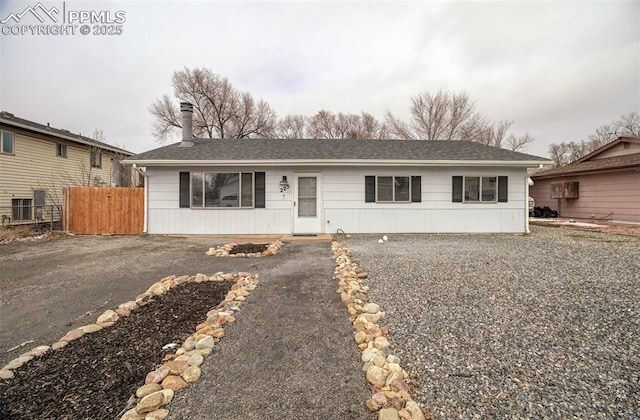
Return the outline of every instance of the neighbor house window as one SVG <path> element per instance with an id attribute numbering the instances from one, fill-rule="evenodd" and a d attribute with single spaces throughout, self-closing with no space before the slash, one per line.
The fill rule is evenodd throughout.
<path id="1" fill-rule="evenodd" d="M 14 154 L 14 133 L 6 131 L 0 131 L 0 153 L 9 154 Z"/>
<path id="2" fill-rule="evenodd" d="M 90 157 L 91 163 L 91 167 L 94 168 L 101 168 L 101 153 L 98 151 L 91 151 L 91 155 Z"/>
<path id="3" fill-rule="evenodd" d="M 191 208 L 225 208 L 254 207 L 254 174 L 249 172 L 245 173 L 191 172 Z"/>
<path id="4" fill-rule="evenodd" d="M 67 157 L 67 145 L 58 143 L 56 146 L 56 156 L 63 157 Z"/>
<path id="5" fill-rule="evenodd" d="M 30 220 L 32 212 L 32 199 L 12 199 L 12 218 L 15 220 Z"/>
<path id="6" fill-rule="evenodd" d="M 365 202 L 393 203 L 394 202 L 400 203 L 421 202 L 421 176 L 365 176 Z"/>
<path id="7" fill-rule="evenodd" d="M 508 202 L 508 177 L 504 176 L 452 176 L 452 202 L 483 203 Z"/>

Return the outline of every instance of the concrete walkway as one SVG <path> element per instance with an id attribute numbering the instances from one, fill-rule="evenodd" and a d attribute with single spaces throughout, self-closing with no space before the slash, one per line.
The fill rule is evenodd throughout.
<path id="1" fill-rule="evenodd" d="M 345 309 L 336 293 L 337 283 L 332 279 L 334 265 L 328 243 L 293 243 L 285 245 L 275 257 L 242 260 L 252 263 L 251 271 L 260 274 L 260 283 L 243 305 L 235 323 L 225 326 L 226 335 L 203 364 L 201 380 L 178 393 L 170 405 L 170 419 L 374 419 L 363 404 L 371 395 L 361 368 L 360 354 L 352 338 L 352 328 Z"/>

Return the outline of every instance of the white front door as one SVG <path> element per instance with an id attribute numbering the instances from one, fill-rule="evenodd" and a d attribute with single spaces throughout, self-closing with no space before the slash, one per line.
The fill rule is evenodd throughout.
<path id="1" fill-rule="evenodd" d="M 293 189 L 294 201 L 294 234 L 316 234 L 322 232 L 321 211 L 321 173 L 294 173 L 294 185 Z"/>

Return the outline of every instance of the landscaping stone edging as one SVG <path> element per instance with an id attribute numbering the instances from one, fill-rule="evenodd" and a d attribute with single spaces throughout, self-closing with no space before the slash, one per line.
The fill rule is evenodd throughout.
<path id="1" fill-rule="evenodd" d="M 373 393 L 371 398 L 366 401 L 366 406 L 369 411 L 378 413 L 378 420 L 424 420 L 425 417 L 418 403 L 414 401 L 410 393 L 410 382 L 408 373 L 401 367 L 399 358 L 391 353 L 387 336 L 389 332 L 387 326 L 381 326 L 377 323 L 386 315 L 377 304 L 369 301 L 368 296 L 368 288 L 363 281 L 369 276 L 358 265 L 354 260 L 349 249 L 338 241 L 332 241 L 332 247 L 333 257 L 336 263 L 335 274 L 339 286 L 337 290 L 348 311 L 350 320 L 354 328 L 354 339 L 361 353 L 361 359 L 364 364 L 363 369 Z"/>
<path id="2" fill-rule="evenodd" d="M 282 246 L 284 244 L 279 240 L 269 244 L 266 250 L 260 253 L 246 253 L 230 254 L 230 251 L 238 244 L 234 243 L 230 243 L 220 246 L 216 248 L 210 248 L 205 254 L 210 256 L 221 257 L 255 257 L 272 256 L 276 254 Z"/>
<path id="3" fill-rule="evenodd" d="M 240 310 L 239 306 L 245 301 L 250 292 L 256 288 L 259 276 L 255 274 L 243 272 L 235 273 L 224 273 L 220 272 L 210 276 L 199 273 L 194 276 L 168 276 L 151 285 L 147 291 L 137 296 L 135 300 L 129 301 L 119 305 L 116 310 L 107 310 L 98 317 L 95 323 L 79 327 L 71 330 L 51 346 L 38 346 L 14 359 L 0 369 L 0 379 L 11 379 L 15 377 L 13 371 L 33 359 L 49 351 L 60 351 L 70 342 L 86 334 L 93 333 L 113 325 L 122 317 L 127 317 L 134 311 L 150 303 L 154 296 L 160 296 L 182 283 L 195 283 L 209 281 L 235 281 L 224 300 L 206 314 L 206 320 L 195 327 L 195 332 L 186 339 L 174 354 L 167 354 L 163 363 L 146 376 L 145 384 L 136 390 L 136 400 L 131 400 L 120 420 L 161 420 L 168 416 L 169 410 L 165 407 L 173 398 L 175 392 L 185 388 L 188 384 L 199 380 L 201 372 L 199 367 L 207 356 L 211 354 L 214 346 L 224 335 L 223 325 L 235 321 L 234 313 Z M 134 402 L 136 407 L 128 409 Z"/>

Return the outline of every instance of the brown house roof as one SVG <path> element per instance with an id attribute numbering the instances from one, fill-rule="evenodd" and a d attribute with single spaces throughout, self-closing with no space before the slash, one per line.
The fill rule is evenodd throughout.
<path id="1" fill-rule="evenodd" d="M 619 170 L 631 168 L 640 168 L 640 153 L 631 154 L 595 160 L 581 161 L 579 160 L 567 166 L 541 171 L 531 176 L 532 179 L 537 179 L 548 178 L 567 175 L 575 175 L 596 172 Z"/>
<path id="2" fill-rule="evenodd" d="M 640 137 L 634 137 L 624 136 L 617 139 L 588 154 L 565 166 L 540 171 L 530 176 L 533 179 L 540 179 L 600 172 L 605 172 L 621 170 L 632 168 L 640 168 L 640 152 L 598 159 L 592 159 L 608 150 L 613 148 L 621 143 L 640 143 Z"/>

